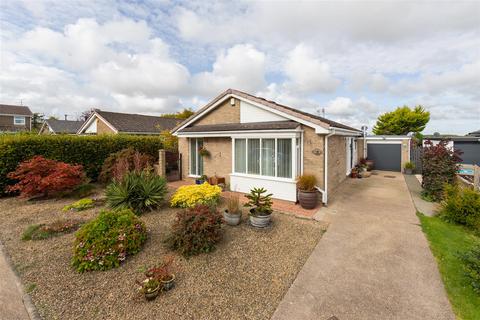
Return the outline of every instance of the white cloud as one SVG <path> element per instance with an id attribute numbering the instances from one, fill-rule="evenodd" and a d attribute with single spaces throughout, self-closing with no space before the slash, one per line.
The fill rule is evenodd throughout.
<path id="1" fill-rule="evenodd" d="M 266 57 L 264 53 L 258 50 L 253 46 L 249 44 L 238 44 L 219 54 L 213 65 L 212 71 L 199 73 L 193 79 L 193 89 L 197 92 L 209 96 L 213 96 L 228 88 L 233 88 L 254 93 L 261 90 L 266 86 L 265 75 L 265 63 Z"/>

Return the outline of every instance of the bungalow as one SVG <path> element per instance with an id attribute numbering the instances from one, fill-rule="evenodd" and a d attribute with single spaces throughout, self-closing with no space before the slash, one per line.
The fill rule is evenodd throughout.
<path id="1" fill-rule="evenodd" d="M 49 119 L 44 121 L 39 131 L 39 134 L 76 134 L 77 132 L 84 122 L 84 121 L 63 120 L 53 119 Z"/>
<path id="2" fill-rule="evenodd" d="M 480 165 L 480 130 L 477 131 L 471 132 L 464 136 L 452 135 L 443 135 L 437 134 L 424 136 L 424 143 L 428 140 L 435 144 L 443 140 L 448 140 L 447 146 L 453 148 L 462 152 L 462 155 L 459 157 L 462 159 L 461 164 Z"/>
<path id="3" fill-rule="evenodd" d="M 322 203 L 327 203 L 329 194 L 347 177 L 363 155 L 364 134 L 360 130 L 259 97 L 233 89 L 228 89 L 173 129 L 172 133 L 178 137 L 179 151 L 182 156 L 182 179 L 195 178 L 203 175 L 224 177 L 231 190 L 241 192 L 248 192 L 253 187 L 265 187 L 275 198 L 296 201 L 296 177 L 304 173 L 316 175 L 317 181 L 317 189 L 322 195 Z M 210 155 L 202 157 L 199 150 L 206 149 Z"/>
<path id="4" fill-rule="evenodd" d="M 77 134 L 116 134 L 120 133 L 138 135 L 149 135 L 158 134 L 162 131 L 172 129 L 178 124 L 179 120 L 175 118 L 153 116 L 102 111 L 97 109 L 90 116 L 77 131 Z"/>
<path id="5" fill-rule="evenodd" d="M 31 131 L 31 125 L 32 113 L 28 106 L 10 105 L 0 104 L 0 132 L 12 132 L 27 131 Z"/>

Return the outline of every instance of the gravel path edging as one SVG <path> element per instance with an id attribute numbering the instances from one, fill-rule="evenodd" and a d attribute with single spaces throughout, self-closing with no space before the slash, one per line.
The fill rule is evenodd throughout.
<path id="1" fill-rule="evenodd" d="M 8 265 L 13 272 L 14 276 L 14 280 L 17 287 L 21 294 L 23 304 L 27 312 L 30 319 L 33 320 L 42 320 L 29 294 L 25 292 L 24 287 L 21 281 L 18 273 L 14 266 L 10 256 L 9 256 L 5 247 L 0 240 L 0 253 L 5 259 Z"/>

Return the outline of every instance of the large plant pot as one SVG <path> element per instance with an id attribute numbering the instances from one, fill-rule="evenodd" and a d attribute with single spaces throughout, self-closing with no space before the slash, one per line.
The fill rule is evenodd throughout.
<path id="1" fill-rule="evenodd" d="M 223 215 L 224 219 L 227 224 L 228 225 L 235 226 L 239 224 L 241 220 L 241 214 L 231 214 L 226 209 L 223 213 Z"/>
<path id="2" fill-rule="evenodd" d="M 144 295 L 145 295 L 146 300 L 150 301 L 155 299 L 158 295 L 161 287 L 159 285 L 156 290 L 155 290 L 147 293 L 146 291 Z"/>
<path id="3" fill-rule="evenodd" d="M 171 290 L 174 286 L 175 276 L 176 275 L 172 274 L 170 279 L 166 281 L 163 280 L 161 281 L 163 285 L 163 291 L 167 291 Z"/>
<path id="4" fill-rule="evenodd" d="M 256 216 L 252 214 L 251 214 L 249 217 L 250 224 L 254 227 L 259 228 L 263 228 L 268 227 L 271 221 L 271 215 L 260 216 Z M 252 209 L 253 210 L 252 208 L 251 213 L 252 213 Z"/>
<path id="5" fill-rule="evenodd" d="M 409 169 L 405 168 L 404 171 L 405 169 L 405 174 L 410 175 L 413 173 L 413 169 Z"/>
<path id="6" fill-rule="evenodd" d="M 372 160 L 366 160 L 367 170 L 369 171 L 373 170 L 374 166 L 374 161 Z"/>
<path id="7" fill-rule="evenodd" d="M 307 209 L 313 209 L 317 206 L 318 200 L 318 196 L 317 191 L 308 191 L 298 190 L 298 199 L 300 204 L 302 208 Z"/>

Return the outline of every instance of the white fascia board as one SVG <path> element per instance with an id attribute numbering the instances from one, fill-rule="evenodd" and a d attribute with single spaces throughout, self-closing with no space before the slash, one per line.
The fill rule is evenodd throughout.
<path id="1" fill-rule="evenodd" d="M 367 140 L 366 143 L 369 144 L 402 144 L 402 140 Z"/>
<path id="2" fill-rule="evenodd" d="M 201 113 L 200 113 L 177 129 L 173 134 L 176 135 L 178 131 L 179 131 L 196 121 L 211 110 L 227 99 L 232 98 L 232 97 L 248 103 L 262 109 L 273 113 L 305 125 L 315 129 L 316 134 L 328 134 L 329 130 L 328 129 L 305 120 L 296 117 L 269 107 L 255 102 L 251 100 L 245 98 L 234 94 L 228 94 L 222 99 L 221 99 Z"/>
<path id="3" fill-rule="evenodd" d="M 409 140 L 412 138 L 408 136 L 371 136 L 367 136 L 364 138 L 368 141 L 369 140 L 374 141 L 378 140 L 381 141 L 390 140 L 394 140 L 399 141 L 408 139 Z"/>
<path id="4" fill-rule="evenodd" d="M 175 136 L 182 137 L 190 138 L 213 137 L 233 137 L 237 138 L 242 137 L 267 137 L 295 137 L 300 134 L 302 130 L 251 130 L 247 131 L 233 131 L 211 132 L 189 132 L 185 133 L 179 132 L 174 133 Z"/>
<path id="5" fill-rule="evenodd" d="M 97 113 L 95 112 L 93 112 L 90 117 L 82 126 L 77 132 L 77 134 L 82 134 L 82 130 L 83 132 L 92 122 L 95 118 L 96 117 L 104 122 L 108 127 L 114 131 L 114 133 L 118 133 L 118 130 L 112 125 Z"/>
<path id="6" fill-rule="evenodd" d="M 362 136 L 364 135 L 360 132 L 352 130 L 335 127 L 330 127 L 330 128 L 334 133 L 335 131 L 335 135 L 356 136 Z"/>

